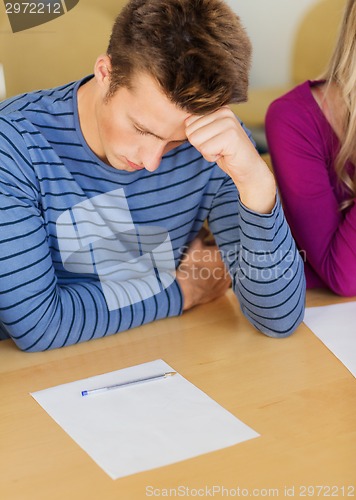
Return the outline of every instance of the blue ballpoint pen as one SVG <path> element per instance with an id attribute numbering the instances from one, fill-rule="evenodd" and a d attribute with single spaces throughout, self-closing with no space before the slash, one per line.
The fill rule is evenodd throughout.
<path id="1" fill-rule="evenodd" d="M 112 385 L 89 390 L 85 390 L 81 392 L 82 396 L 86 396 L 100 393 L 115 389 L 117 388 L 129 386 L 160 379 L 169 377 L 174 375 L 178 372 L 166 372 L 166 373 L 139 379 Z"/>

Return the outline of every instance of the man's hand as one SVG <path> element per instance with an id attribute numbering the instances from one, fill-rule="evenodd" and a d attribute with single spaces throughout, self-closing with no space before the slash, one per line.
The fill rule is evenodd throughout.
<path id="1" fill-rule="evenodd" d="M 197 305 L 209 302 L 223 295 L 231 285 L 231 279 L 221 258 L 217 245 L 206 244 L 204 241 L 207 231 L 203 229 L 193 241 L 188 248 L 177 270 L 176 277 L 182 291 L 183 297 L 183 310 L 187 310 Z"/>
<path id="2" fill-rule="evenodd" d="M 186 134 L 189 141 L 203 156 L 208 162 L 216 162 L 220 168 L 232 178 L 239 192 L 241 201 L 247 208 L 260 213 L 269 213 L 275 204 L 276 184 L 273 175 L 254 147 L 244 130 L 229 107 L 225 106 L 212 113 L 202 116 L 192 115 L 186 119 Z"/>

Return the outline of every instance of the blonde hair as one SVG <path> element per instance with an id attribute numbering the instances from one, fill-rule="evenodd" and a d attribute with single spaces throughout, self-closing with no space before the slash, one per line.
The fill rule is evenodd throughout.
<path id="1" fill-rule="evenodd" d="M 351 205 L 356 198 L 356 167 L 351 178 L 346 168 L 348 160 L 356 166 L 356 61 L 356 0 L 348 0 L 341 25 L 337 43 L 330 61 L 328 68 L 323 76 L 328 84 L 335 83 L 339 90 L 344 104 L 343 119 L 344 126 L 342 130 L 340 139 L 341 145 L 335 161 L 335 170 L 340 181 L 347 187 L 350 192 L 350 199 L 345 201 L 340 208 L 344 209 Z"/>

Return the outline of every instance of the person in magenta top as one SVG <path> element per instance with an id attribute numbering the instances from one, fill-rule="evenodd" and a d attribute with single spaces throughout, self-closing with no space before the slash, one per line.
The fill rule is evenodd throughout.
<path id="1" fill-rule="evenodd" d="M 287 219 L 304 260 L 307 288 L 327 287 L 337 294 L 345 296 L 356 295 L 356 115 L 356 0 L 348 0 L 337 44 L 328 68 L 322 80 L 304 82 L 272 103 L 266 115 L 266 134 L 273 166 L 281 194 Z"/>

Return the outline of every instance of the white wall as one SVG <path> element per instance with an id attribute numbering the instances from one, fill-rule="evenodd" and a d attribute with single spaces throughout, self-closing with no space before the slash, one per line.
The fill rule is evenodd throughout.
<path id="1" fill-rule="evenodd" d="M 253 45 L 253 58 L 250 79 L 250 87 L 282 86 L 288 83 L 290 72 L 289 56 L 293 38 L 298 22 L 306 11 L 320 0 L 227 0 L 228 4 L 239 16 L 249 35 Z"/>
<path id="2" fill-rule="evenodd" d="M 6 98 L 6 90 L 5 81 L 3 64 L 0 63 L 0 101 Z"/>

